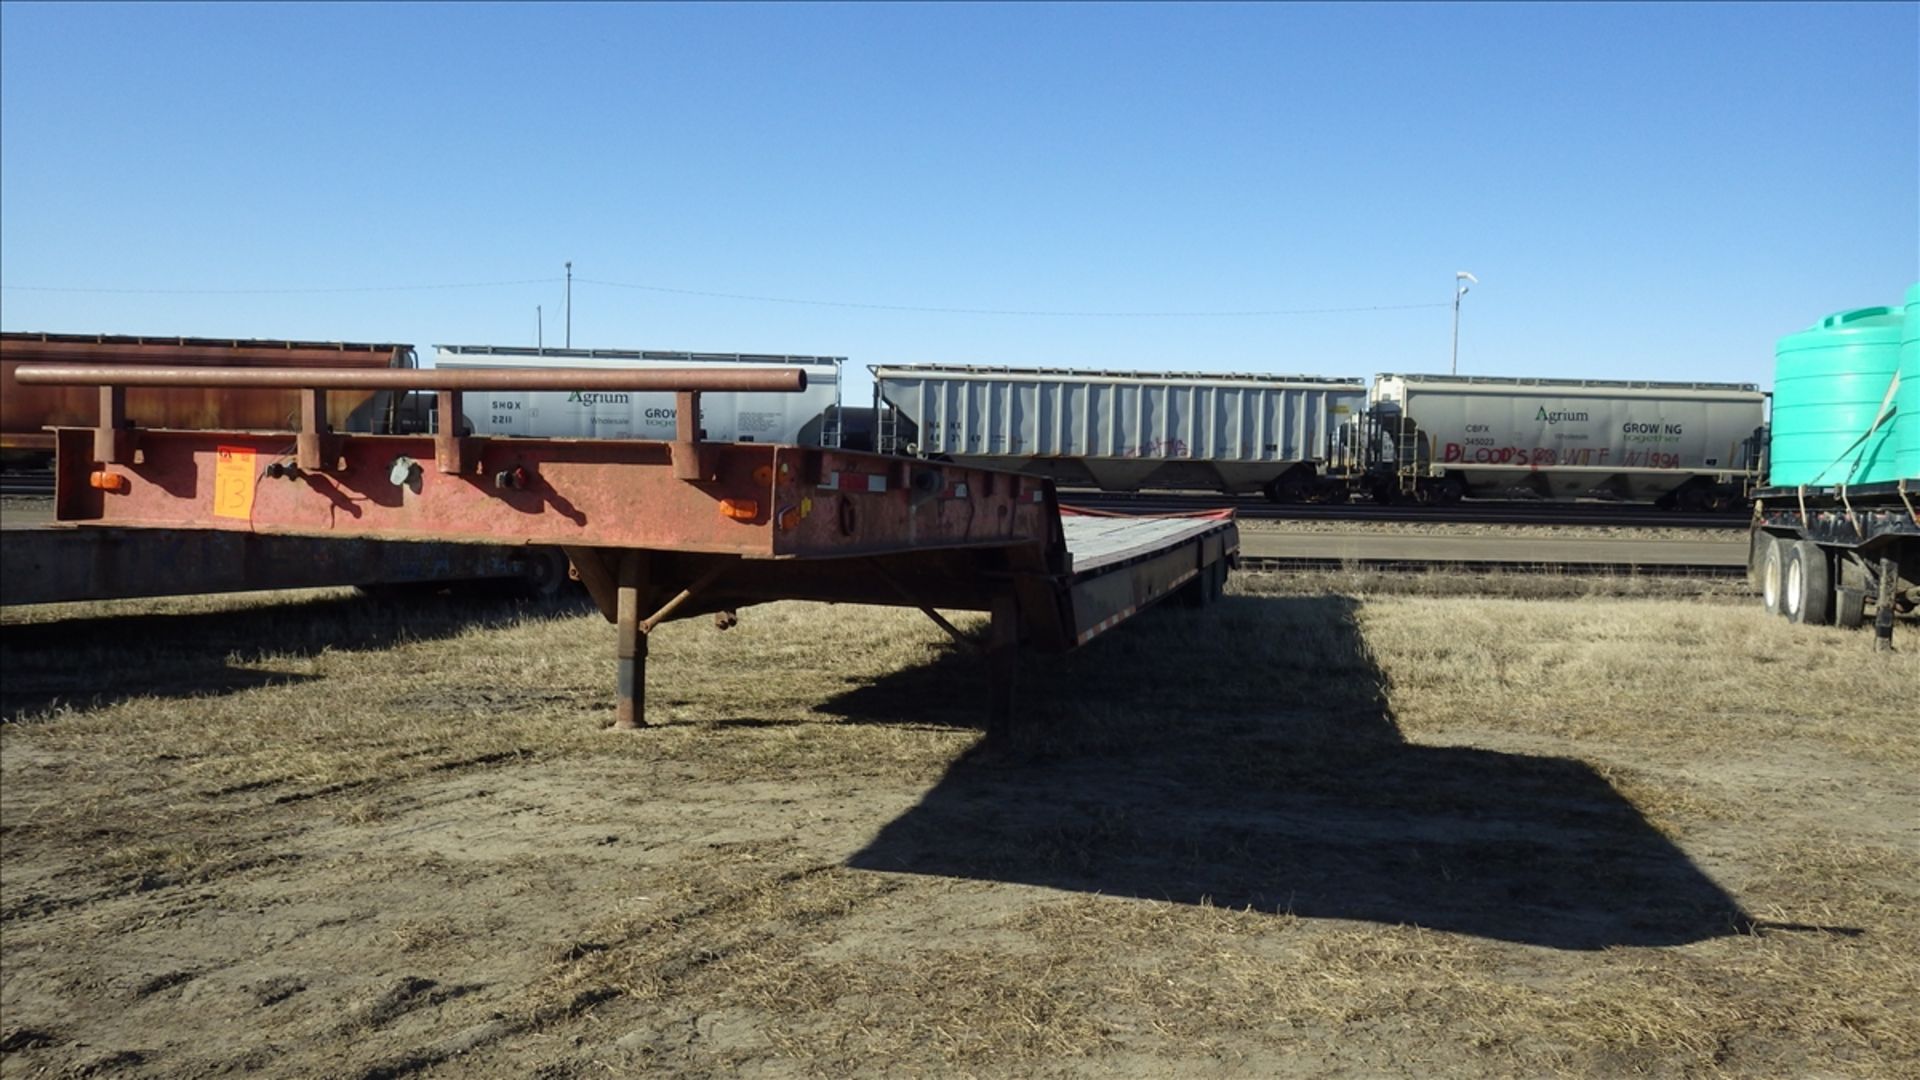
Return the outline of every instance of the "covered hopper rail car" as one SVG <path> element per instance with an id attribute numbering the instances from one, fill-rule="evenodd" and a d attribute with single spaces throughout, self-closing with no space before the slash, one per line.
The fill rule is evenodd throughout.
<path id="1" fill-rule="evenodd" d="M 1151 489 L 1263 494 L 1274 502 L 1448 503 L 1466 497 L 1555 501 L 1595 499 L 1696 511 L 1741 508 L 1759 482 L 1765 395 L 1750 384 L 1669 383 L 1383 374 L 1373 380 L 1261 374 L 1165 373 L 939 364 L 875 365 L 872 408 L 843 403 L 843 357 L 652 350 L 550 349 L 481 345 L 436 345 L 432 366 L 450 370 L 731 370 L 778 365 L 805 371 L 808 389 L 797 394 L 715 393 L 705 398 L 695 428 L 711 442 L 772 443 L 877 452 L 1019 472 L 1071 487 L 1116 491 Z M 411 346 L 7 333 L 0 340 L 6 372 L 4 448 L 48 456 L 54 426 L 90 426 L 98 413 L 98 390 L 15 384 L 12 371 L 26 361 L 245 366 L 415 367 Z M 679 425 L 671 394 L 505 389 L 465 399 L 457 428 L 479 437 L 658 439 Z M 264 430 L 287 427 L 300 408 L 293 392 L 258 388 L 133 388 L 124 391 L 132 419 L 151 428 Z M 329 396 L 328 425 L 339 433 L 418 433 L 438 429 L 436 394 L 374 390 Z"/>
<path id="2" fill-rule="evenodd" d="M 1651 503 L 1692 512 L 1741 508 L 1757 482 L 1764 441 L 1765 395 L 1753 384 L 1379 374 L 1374 380 L 1367 420 L 1365 473 L 1376 501 L 1452 502 L 1464 497 L 1556 500 L 1582 498 Z"/>

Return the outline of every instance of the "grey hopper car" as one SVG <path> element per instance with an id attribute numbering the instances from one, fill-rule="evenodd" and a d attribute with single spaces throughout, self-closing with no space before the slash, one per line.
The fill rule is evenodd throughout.
<path id="1" fill-rule="evenodd" d="M 1278 500 L 1303 496 L 1314 490 L 1341 433 L 1349 430 L 1365 406 L 1365 383 L 1358 379 L 1207 373 L 1149 373 L 920 364 L 872 367 L 881 419 L 880 448 L 1046 476 L 1058 483 L 1124 491 L 1146 488 L 1213 490 L 1230 493 L 1261 491 Z"/>
<path id="2" fill-rule="evenodd" d="M 1751 384 L 1585 380 L 1470 376 L 1380 374 L 1374 379 L 1367 440 L 1376 500 L 1450 501 L 1461 497 L 1566 499 L 1591 498 L 1657 503 L 1693 510 L 1740 505 L 1757 481 L 1762 445 L 1765 395 Z"/>

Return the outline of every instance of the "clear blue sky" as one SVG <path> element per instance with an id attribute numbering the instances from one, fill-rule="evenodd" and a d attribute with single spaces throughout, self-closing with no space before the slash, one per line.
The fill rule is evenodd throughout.
<path id="1" fill-rule="evenodd" d="M 0 323 L 10 330 L 408 341 L 531 344 L 543 304 L 549 345 L 560 342 L 562 261 L 582 280 L 861 304 L 1064 312 L 1225 312 L 1434 305 L 1404 310 L 1208 317 L 985 315 L 770 303 L 575 283 L 574 345 L 836 354 L 861 364 L 924 361 L 1361 375 L 1447 369 L 1454 271 L 1482 278 L 1462 308 L 1463 372 L 1770 382 L 1773 339 L 1833 310 L 1895 301 L 1920 272 L 1920 31 L 1916 5 L 648 6 L 48 6 L 6 3 L 0 17 Z M 40 291 L 334 289 L 542 279 L 546 282 L 458 289 L 279 293 Z"/>

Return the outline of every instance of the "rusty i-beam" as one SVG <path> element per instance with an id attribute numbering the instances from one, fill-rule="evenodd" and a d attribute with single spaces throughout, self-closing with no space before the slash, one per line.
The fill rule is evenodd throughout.
<path id="1" fill-rule="evenodd" d="M 1011 731 L 1015 655 L 1021 647 L 1058 651 L 1076 647 L 1179 589 L 1200 602 L 1215 597 L 1239 546 L 1231 514 L 1139 519 L 1063 515 L 1051 481 L 1019 474 L 821 447 L 703 441 L 697 396 L 708 391 L 787 392 L 806 386 L 800 369 L 233 369 L 62 364 L 19 367 L 19 381 L 99 386 L 103 397 L 100 427 L 57 430 L 56 517 L 82 525 L 240 530 L 266 534 L 561 547 L 616 634 L 618 667 L 616 727 L 642 726 L 648 635 L 659 623 L 788 598 L 989 612 L 986 646 L 990 736 Z M 674 441 L 460 436 L 460 393 L 488 389 L 671 392 L 677 397 Z M 137 430 L 127 425 L 123 393 L 127 386 L 278 387 L 302 391 L 299 432 Z M 440 430 L 430 435 L 371 435 L 328 430 L 323 394 L 332 389 L 413 389 L 440 393 Z"/>

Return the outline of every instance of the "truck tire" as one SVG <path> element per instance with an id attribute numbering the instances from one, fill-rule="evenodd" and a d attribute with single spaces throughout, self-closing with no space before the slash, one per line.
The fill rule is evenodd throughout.
<path id="1" fill-rule="evenodd" d="M 1836 590 L 1834 620 L 1836 626 L 1847 629 L 1858 629 L 1865 624 L 1865 595 L 1863 590 L 1842 587 Z"/>
<path id="2" fill-rule="evenodd" d="M 1749 586 L 1756 590 L 1761 590 L 1767 550 L 1777 544 L 1777 539 L 1772 534 L 1756 529 L 1751 535 L 1748 569 L 1748 578 Z"/>
<path id="3" fill-rule="evenodd" d="M 1784 591 L 1784 556 L 1787 542 L 1767 534 L 1761 534 L 1766 536 L 1766 542 L 1761 553 L 1761 565 L 1759 586 L 1764 609 L 1770 615 L 1784 615 L 1783 595 Z"/>
<path id="4" fill-rule="evenodd" d="M 1855 555 L 1842 555 L 1837 561 L 1836 571 L 1834 618 L 1835 625 L 1849 629 L 1856 629 L 1865 624 L 1865 602 L 1867 583 L 1865 568 Z"/>
<path id="5" fill-rule="evenodd" d="M 1831 622 L 1833 594 L 1827 555 L 1816 543 L 1800 539 L 1787 550 L 1784 568 L 1784 604 L 1788 620 L 1796 624 L 1823 625 Z"/>

